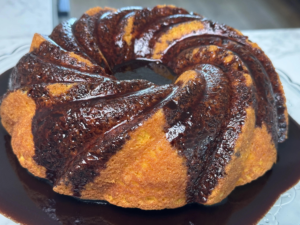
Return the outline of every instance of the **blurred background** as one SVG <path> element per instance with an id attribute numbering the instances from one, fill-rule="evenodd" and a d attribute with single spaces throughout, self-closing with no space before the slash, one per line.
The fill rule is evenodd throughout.
<path id="1" fill-rule="evenodd" d="M 152 7 L 159 4 L 172 4 L 200 14 L 214 21 L 227 24 L 244 32 L 246 30 L 256 30 L 296 28 L 300 28 L 300 0 L 0 0 L 0 25 L 1 29 L 0 36 L 0 55 L 1 65 L 0 72 L 13 65 L 13 61 L 7 58 L 8 55 L 14 54 L 16 60 L 28 51 L 31 40 L 34 33 L 49 34 L 57 24 L 72 17 L 79 18 L 87 9 L 97 6 L 119 8 L 129 6 L 135 6 Z M 293 40 L 300 40 L 298 31 L 293 31 Z M 285 43 L 291 45 L 291 42 L 286 39 Z M 251 39 L 256 41 L 252 34 Z M 278 29 L 275 33 L 278 34 Z M 265 40 L 261 37 L 260 40 Z M 290 48 L 295 50 L 295 47 Z M 286 30 L 285 32 L 291 33 Z"/>
<path id="2" fill-rule="evenodd" d="M 152 7 L 158 4 L 171 4 L 199 13 L 212 20 L 224 23 L 241 30 L 256 29 L 285 28 L 300 27 L 300 0 L 147 0 L 70 0 L 61 0 L 60 2 L 69 2 L 70 8 L 68 16 L 73 17 L 77 17 L 81 16 L 83 12 L 92 7 L 97 6 L 107 6 L 117 8 L 135 5 L 135 6 Z"/>
<path id="3" fill-rule="evenodd" d="M 0 0 L 0 25 L 2 29 L 0 36 L 0 42 L 2 37 L 9 38 L 14 38 L 19 37 L 32 36 L 34 32 L 49 34 L 58 23 L 72 17 L 79 18 L 87 9 L 97 6 L 119 8 L 129 6 L 135 6 L 152 7 L 159 4 L 172 4 L 203 15 L 211 20 L 227 24 L 241 30 L 265 29 L 288 28 L 300 28 L 300 0 Z"/>

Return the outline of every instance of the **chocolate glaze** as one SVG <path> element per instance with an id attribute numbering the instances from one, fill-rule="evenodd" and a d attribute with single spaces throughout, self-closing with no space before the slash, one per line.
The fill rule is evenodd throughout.
<path id="1" fill-rule="evenodd" d="M 71 30 L 67 32 L 73 33 L 73 34 L 80 44 L 85 50 L 86 54 L 87 54 L 98 63 L 98 65 L 102 66 L 105 70 L 106 72 L 111 73 L 111 69 L 107 64 L 107 63 L 101 54 L 101 49 L 99 48 L 98 41 L 96 37 L 96 26 L 98 18 L 99 18 L 104 14 L 112 11 L 112 9 L 105 9 L 91 16 L 87 14 L 83 14 L 81 18 L 77 21 L 76 22 L 73 27 L 73 32 Z M 65 41 L 69 42 L 69 39 Z"/>
<path id="2" fill-rule="evenodd" d="M 116 59 L 113 66 L 118 65 L 130 60 L 138 58 L 135 54 L 136 43 L 136 39 L 140 39 L 139 35 L 144 34 L 145 31 L 149 32 L 149 28 L 152 32 L 153 29 L 160 29 L 161 26 L 166 27 L 173 23 L 178 23 L 185 20 L 191 20 L 191 18 L 186 19 L 179 17 L 183 14 L 189 14 L 185 9 L 174 7 L 176 8 L 166 7 L 160 8 L 156 6 L 152 9 L 146 8 L 129 13 L 120 20 L 119 25 L 122 28 L 114 34 L 116 38 L 115 40 L 114 47 L 115 51 L 114 55 Z M 128 24 L 127 25 L 127 21 L 128 17 L 133 17 L 133 26 L 131 32 L 133 42 L 134 41 L 135 46 L 133 49 L 131 46 L 132 42 L 129 46 L 123 39 L 124 34 L 124 30 Z M 169 18 L 170 15 L 177 15 L 177 20 L 174 18 Z M 200 17 L 189 15 L 195 19 Z M 153 25 L 157 23 L 161 25 L 153 27 Z M 146 37 L 150 37 L 149 35 Z"/>
<path id="3" fill-rule="evenodd" d="M 116 45 L 115 40 L 117 38 L 115 34 L 116 34 L 117 30 L 121 29 L 119 26 L 119 29 L 115 29 L 119 24 L 120 22 L 126 15 L 141 9 L 143 8 L 139 7 L 125 7 L 127 8 L 122 8 L 115 12 L 112 12 L 104 14 L 103 16 L 99 18 L 97 26 L 96 36 L 98 40 L 98 44 L 103 54 L 112 69 L 113 67 L 117 65 L 116 62 L 118 55 L 122 54 L 118 52 L 115 52 Z"/>
<path id="4" fill-rule="evenodd" d="M 61 179 L 72 183 L 74 195 L 80 196 L 80 190 L 105 168 L 105 164 L 111 156 L 117 152 L 130 137 L 130 132 L 159 108 L 163 108 L 167 121 L 165 131 L 169 140 L 179 153 L 186 158 L 189 179 L 186 192 L 188 202 L 206 202 L 208 197 L 223 176 L 225 167 L 230 161 L 233 154 L 238 157 L 240 152 L 234 152 L 235 143 L 246 120 L 246 108 L 250 106 L 256 110 L 256 126 L 266 125 L 275 145 L 286 138 L 287 121 L 284 116 L 285 108 L 285 101 L 278 77 L 271 63 L 261 50 L 251 45 L 247 38 L 233 28 L 207 20 L 201 16 L 189 13 L 183 9 L 171 7 L 155 7 L 151 9 L 143 9 L 138 7 L 122 8 L 115 12 L 109 8 L 90 16 L 86 13 L 72 25 L 73 21 L 58 26 L 46 40 L 30 54 L 24 57 L 15 69 L 12 81 L 14 87 L 37 83 L 27 92 L 36 102 L 38 106 L 32 125 L 36 154 L 34 158 L 37 163 L 47 168 L 48 179 L 56 182 Z M 165 65 L 177 76 L 187 70 L 193 69 L 197 74 L 196 78 L 185 85 L 181 82 L 171 85 L 157 87 L 144 81 L 137 81 L 137 92 L 132 93 L 123 81 L 119 82 L 120 93 L 113 93 L 106 97 L 107 92 L 100 96 L 89 95 L 97 88 L 84 85 L 76 91 L 67 93 L 66 102 L 58 99 L 65 98 L 64 94 L 56 99 L 50 98 L 42 82 L 52 83 L 56 81 L 73 82 L 83 79 L 87 82 L 94 82 L 91 76 L 109 76 L 104 73 L 128 67 L 128 63 L 139 64 L 143 61 Z M 152 60 L 153 49 L 166 32 L 194 20 L 201 21 L 204 28 L 169 41 L 167 49 L 162 49 L 161 58 Z M 84 50 L 80 55 L 91 59 L 90 63 L 79 61 L 70 56 L 68 49 L 77 52 Z M 42 60 L 41 66 L 32 68 L 30 64 L 21 62 L 29 59 L 33 61 Z M 250 74 L 254 83 L 247 86 L 243 74 Z M 116 82 L 100 77 L 101 81 L 104 85 L 110 83 L 116 89 Z M 49 78 L 53 72 L 58 72 L 66 70 L 60 77 Z M 210 45 L 219 46 L 212 58 L 210 52 Z M 42 80 L 38 81 L 36 74 L 32 75 L 32 69 L 41 74 Z M 44 73 L 44 67 L 51 68 L 51 73 Z M 64 176 L 68 171 L 72 171 L 72 176 Z M 133 19 L 132 29 L 129 23 L 129 18 Z M 225 58 L 231 55 L 232 59 L 226 62 Z M 95 160 L 87 160 L 92 155 Z M 108 144 L 112 138 L 115 143 Z M 104 155 L 99 154 L 100 148 Z"/>
<path id="5" fill-rule="evenodd" d="M 152 51 L 151 45 L 153 48 L 153 45 L 157 39 L 153 38 L 158 36 L 157 34 L 161 32 L 161 33 L 170 27 L 170 26 L 178 24 L 185 22 L 202 19 L 202 17 L 200 16 L 187 14 L 175 14 L 177 15 L 173 15 L 163 18 L 154 21 L 142 30 L 142 32 L 138 35 L 134 41 L 134 51 L 135 57 L 137 57 L 144 58 L 148 56 L 149 58 Z"/>
<path id="6" fill-rule="evenodd" d="M 82 72 L 69 68 L 64 67 L 47 62 L 46 62 L 32 54 L 29 53 L 24 56 L 21 59 L 13 70 L 10 79 L 9 86 L 10 90 L 22 87 L 33 84 L 52 83 L 62 83 L 85 82 L 89 82 L 93 83 L 99 81 L 107 79 L 106 77 L 111 79 L 115 79 L 115 78 L 104 73 L 97 74 Z"/>
<path id="7" fill-rule="evenodd" d="M 271 62 L 261 51 L 253 49 L 240 43 L 244 43 L 244 41 L 240 39 L 233 41 L 216 36 L 205 36 L 203 37 L 192 37 L 180 42 L 169 50 L 164 56 L 163 62 L 167 63 L 168 66 L 172 68 L 173 58 L 185 49 L 205 45 L 216 45 L 231 51 L 239 57 L 248 69 L 255 83 L 254 88 L 256 95 L 255 101 L 257 101 L 256 116 L 256 122 L 257 126 L 261 126 L 263 121 L 271 134 L 275 143 L 284 141 L 286 138 L 286 133 L 287 125 L 284 116 L 284 96 L 277 79 L 277 74 Z M 278 125 L 274 126 L 274 125 L 278 120 Z"/>
<path id="8" fill-rule="evenodd" d="M 163 99 L 173 90 L 172 86 L 165 86 L 155 87 L 150 82 L 135 80 L 137 81 L 109 81 L 96 84 L 80 84 L 75 86 L 63 96 L 51 98 L 46 88 L 40 85 L 36 85 L 27 91 L 29 96 L 34 99 L 37 105 L 37 110 L 33 120 L 33 128 L 32 130 L 36 151 L 35 161 L 47 169 L 47 178 L 54 182 L 66 172 L 70 172 L 74 168 L 67 166 L 71 164 L 76 168 L 77 173 L 73 172 L 73 177 L 70 178 L 71 181 L 79 180 L 78 176 L 90 181 L 99 173 L 94 172 L 89 175 L 83 176 L 81 174 L 90 172 L 84 171 L 86 167 L 79 165 L 85 159 L 83 155 L 93 146 L 97 145 L 97 151 L 103 154 L 96 159 L 103 159 L 96 162 L 103 167 L 109 158 L 106 154 L 111 155 L 117 150 L 111 151 L 107 143 L 102 151 L 99 143 L 104 142 L 102 136 L 112 132 L 116 137 L 118 133 L 112 128 L 122 123 L 122 126 L 133 127 L 132 121 L 137 116 L 145 112 L 145 110 L 152 107 Z M 111 145 L 118 149 L 125 143 L 125 139 L 117 145 L 109 138 Z M 87 165 L 95 169 L 93 165 L 96 158 L 92 161 L 91 157 L 85 161 Z M 73 183 L 76 186 L 85 186 L 85 181 L 81 185 Z M 39 138 L 39 134 L 43 134 L 43 138 Z"/>
<path id="9" fill-rule="evenodd" d="M 100 174 L 102 170 L 106 168 L 106 164 L 111 157 L 119 150 L 122 148 L 122 147 L 130 137 L 131 132 L 140 126 L 145 120 L 153 115 L 166 101 L 162 101 L 166 96 L 166 94 L 172 94 L 173 88 L 169 86 L 165 86 L 163 90 L 153 90 L 153 92 L 150 91 L 147 95 L 151 96 L 155 95 L 156 104 L 145 109 L 140 115 L 132 116 L 128 122 L 122 123 L 106 132 L 105 131 L 105 135 L 101 136 L 87 146 L 85 150 L 82 155 L 77 155 L 75 160 L 71 161 L 71 166 L 65 170 L 69 173 L 65 173 L 65 175 L 62 179 L 63 181 L 67 180 L 72 182 L 73 188 L 74 196 L 80 197 L 80 192 L 84 187 L 88 183 L 93 181 L 96 176 Z M 150 105 L 146 101 L 148 100 L 145 95 L 143 98 L 144 104 Z"/>
<path id="10" fill-rule="evenodd" d="M 201 224 L 220 225 L 255 224 L 268 210 L 275 202 L 279 195 L 299 181 L 300 174 L 294 171 L 300 171 L 300 152 L 298 151 L 300 144 L 300 127 L 294 120 L 290 118 L 289 135 L 289 139 L 278 147 L 278 162 L 274 165 L 273 169 L 260 178 L 247 185 L 237 188 L 220 204 L 208 207 L 197 204 L 190 204 L 184 207 L 170 210 L 150 211 L 145 211 L 137 209 L 126 209 L 114 206 L 102 201 L 95 202 L 79 201 L 73 198 L 67 196 L 63 196 L 53 192 L 51 186 L 43 180 L 38 179 L 27 172 L 27 170 L 21 167 L 10 146 L 10 138 L 2 126 L 0 126 L 0 170 L 3 171 L 0 175 L 1 184 L 0 187 L 0 212 L 17 222 L 23 224 L 38 225 L 42 224 L 47 225 L 65 224 L 70 225 L 99 225 L 103 224 L 120 225 L 127 224 L 136 225 L 143 224 L 147 225 L 154 224 L 162 225 L 175 224 Z M 8 78 L 11 71 L 0 75 L 0 95 L 4 94 L 7 87 Z"/>
<path id="11" fill-rule="evenodd" d="M 89 63 L 92 65 L 87 64 L 86 62 L 80 61 L 75 58 L 72 58 L 68 52 L 64 50 L 53 42 L 49 37 L 43 36 L 46 40 L 37 48 L 33 50 L 32 54 L 36 55 L 45 61 L 48 62 L 52 63 L 56 65 L 62 66 L 67 68 L 76 69 L 82 72 L 95 73 L 102 73 L 104 72 L 103 68 L 96 64 Z"/>
<path id="12" fill-rule="evenodd" d="M 81 56 L 88 59 L 93 61 L 93 59 L 91 58 L 86 54 L 84 49 L 78 42 L 72 31 L 72 28 L 77 19 L 73 18 L 72 18 L 67 21 L 62 22 L 62 23 L 55 27 L 50 36 L 48 37 L 50 38 L 59 45 L 59 46 L 68 51 L 72 51 Z"/>
<path id="13" fill-rule="evenodd" d="M 211 191 L 217 185 L 218 179 L 223 176 L 226 164 L 234 152 L 234 145 L 241 131 L 242 126 L 245 121 L 246 112 L 245 111 L 246 107 L 251 106 L 253 101 L 252 88 L 248 88 L 243 82 L 243 71 L 231 71 L 229 65 L 224 73 L 218 68 L 211 65 L 222 65 L 224 53 L 216 53 L 215 59 L 209 59 L 209 64 L 203 64 L 196 67 L 196 71 L 202 75 L 203 79 L 206 83 L 204 89 L 204 98 L 200 98 L 193 94 L 184 97 L 180 97 L 178 103 L 172 107 L 172 111 L 169 110 L 165 113 L 171 130 L 184 128 L 184 132 L 182 132 L 170 142 L 179 150 L 179 152 L 187 158 L 187 163 L 189 180 L 187 187 L 188 202 L 197 202 L 205 203 Z M 240 83 L 234 87 L 232 84 L 238 81 Z M 199 55 L 195 55 L 194 58 L 199 58 Z M 190 106 L 188 102 L 194 103 Z M 220 62 L 211 62 L 214 60 Z M 196 84 L 198 88 L 201 86 Z"/>

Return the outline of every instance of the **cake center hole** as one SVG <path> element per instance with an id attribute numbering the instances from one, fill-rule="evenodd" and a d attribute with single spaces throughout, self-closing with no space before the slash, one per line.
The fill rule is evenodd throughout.
<path id="1" fill-rule="evenodd" d="M 154 62 L 145 62 L 136 61 L 128 63 L 126 65 L 122 65 L 117 68 L 114 73 L 114 76 L 119 80 L 123 80 L 142 79 L 147 80 L 155 84 L 159 85 L 170 84 L 174 82 L 176 78 L 175 74 L 168 68 L 162 64 L 158 64 Z"/>

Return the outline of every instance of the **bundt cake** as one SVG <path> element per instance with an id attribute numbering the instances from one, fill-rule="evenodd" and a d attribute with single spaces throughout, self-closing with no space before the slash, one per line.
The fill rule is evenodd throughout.
<path id="1" fill-rule="evenodd" d="M 3 98 L 1 106 L 1 122 L 12 138 L 12 148 L 21 165 L 34 175 L 52 181 L 54 192 L 90 200 L 105 200 L 121 207 L 135 207 L 148 210 L 180 207 L 193 202 L 209 205 L 223 201 L 236 186 L 245 184 L 263 175 L 276 162 L 278 142 L 283 142 L 287 136 L 288 117 L 282 85 L 272 63 L 257 44 L 253 43 L 239 31 L 228 26 L 213 22 L 197 14 L 172 6 L 157 6 L 151 9 L 135 7 L 118 9 L 96 7 L 85 12 L 80 19 L 71 19 L 58 25 L 49 36 L 35 34 L 28 54 L 22 57 L 12 71 L 8 91 Z M 157 85 L 147 80 L 138 79 L 128 80 L 117 80 L 113 74 L 125 65 L 139 66 L 142 61 L 158 66 L 163 65 L 175 76 L 173 84 Z"/>

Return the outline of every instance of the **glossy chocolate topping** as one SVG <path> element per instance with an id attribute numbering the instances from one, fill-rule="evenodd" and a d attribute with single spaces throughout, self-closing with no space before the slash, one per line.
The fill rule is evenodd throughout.
<path id="1" fill-rule="evenodd" d="M 237 140 L 245 123 L 248 108 L 254 109 L 257 127 L 266 126 L 275 146 L 286 139 L 287 125 L 285 99 L 279 79 L 271 62 L 258 46 L 250 41 L 238 31 L 230 27 L 210 21 L 199 15 L 189 13 L 183 9 L 169 6 L 162 7 L 158 6 L 152 9 L 133 7 L 118 10 L 108 9 L 87 12 L 77 21 L 72 19 L 56 27 L 50 36 L 41 36 L 43 42 L 22 58 L 15 68 L 11 77 L 11 89 L 23 87 L 36 103 L 37 109 L 32 124 L 32 130 L 35 147 L 35 162 L 47 169 L 47 178 L 54 182 L 71 182 L 75 196 L 80 196 L 80 191 L 106 168 L 106 164 L 112 155 L 119 151 L 130 137 L 130 133 L 158 110 L 162 108 L 166 119 L 164 130 L 166 137 L 179 154 L 184 157 L 188 168 L 188 182 L 186 190 L 187 202 L 205 203 L 209 196 L 225 173 L 225 168 L 233 157 L 239 157 L 240 153 L 234 151 Z M 169 70 L 164 76 L 170 78 L 174 73 L 179 81 L 171 85 L 158 86 L 145 80 L 127 81 L 116 81 L 111 73 L 131 63 L 136 69 L 141 62 L 158 65 Z M 57 96 L 52 96 L 47 88 L 48 83 L 74 84 L 69 90 Z M 185 71 L 195 75 L 188 81 L 184 81 Z"/>
<path id="2" fill-rule="evenodd" d="M 81 56 L 90 60 L 94 60 L 88 56 L 85 52 L 85 48 L 80 44 L 79 45 L 80 39 L 78 42 L 72 31 L 72 28 L 77 19 L 76 18 L 72 18 L 72 19 L 63 22 L 54 28 L 54 29 L 49 37 L 54 41 L 60 46 L 66 50 L 75 52 L 77 54 L 81 55 Z"/>
<path id="3" fill-rule="evenodd" d="M 210 192 L 216 184 L 217 180 L 216 177 L 222 177 L 224 172 L 222 169 L 226 164 L 226 160 L 230 157 L 233 152 L 233 147 L 241 131 L 241 126 L 245 118 L 245 108 L 252 103 L 252 89 L 246 87 L 242 82 L 236 87 L 230 84 L 243 80 L 239 71 L 226 71 L 226 74 L 218 68 L 209 64 L 203 64 L 195 68 L 202 80 L 198 83 L 194 81 L 192 87 L 188 85 L 185 93 L 182 93 L 165 107 L 165 113 L 169 126 L 166 133 L 168 139 L 187 159 L 189 182 L 187 186 L 188 201 L 205 203 Z M 230 121 L 230 126 L 227 122 Z"/>
<path id="4" fill-rule="evenodd" d="M 10 84 L 9 88 L 11 90 L 33 84 L 48 83 L 62 83 L 85 82 L 89 82 L 93 83 L 98 81 L 108 79 L 104 77 L 114 78 L 104 73 L 96 74 L 91 73 L 83 72 L 70 68 L 64 67 L 47 62 L 39 58 L 33 54 L 29 53 L 24 56 L 18 63 L 14 68 L 10 77 Z"/>
<path id="5" fill-rule="evenodd" d="M 35 160 L 41 165 L 47 168 L 47 178 L 55 182 L 56 177 L 71 171 L 76 167 L 76 173 L 73 171 L 70 180 L 80 180 L 84 183 L 80 183 L 76 182 L 75 186 L 84 186 L 86 180 L 91 181 L 96 174 L 92 174 L 85 166 L 92 167 L 95 172 L 94 163 L 100 167 L 104 167 L 110 155 L 115 153 L 125 142 L 129 137 L 127 132 L 141 122 L 138 118 L 148 116 L 145 112 L 150 111 L 157 104 L 161 101 L 173 90 L 172 86 L 166 86 L 154 87 L 148 81 L 136 81 L 123 81 L 122 83 L 117 81 L 90 85 L 80 84 L 73 87 L 66 95 L 56 99 L 48 98 L 46 90 L 37 86 L 27 92 L 38 104 L 38 108 L 35 116 L 33 120 L 33 133 L 36 150 L 36 155 Z M 44 134 L 46 138 L 39 138 L 37 134 Z M 50 102 L 53 103 L 48 106 L 43 103 Z M 55 108 L 52 106 L 55 100 Z M 68 101 L 69 97 L 73 100 Z M 86 176 L 82 173 L 88 173 Z"/>

